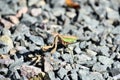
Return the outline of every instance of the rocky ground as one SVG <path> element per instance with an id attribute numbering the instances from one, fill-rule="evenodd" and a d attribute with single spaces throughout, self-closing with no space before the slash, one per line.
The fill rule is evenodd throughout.
<path id="1" fill-rule="evenodd" d="M 58 80 L 120 80 L 120 0 L 72 0 L 78 4 L 80 8 L 71 7 L 65 3 L 65 0 L 0 0 L 0 80 Z M 62 35 L 77 36 L 77 41 L 66 46 L 60 44 L 56 44 L 57 48 L 55 52 L 51 54 L 51 49 L 44 51 L 43 52 L 42 47 L 46 45 L 51 45 L 54 41 L 55 36 L 51 33 L 58 33 Z"/>

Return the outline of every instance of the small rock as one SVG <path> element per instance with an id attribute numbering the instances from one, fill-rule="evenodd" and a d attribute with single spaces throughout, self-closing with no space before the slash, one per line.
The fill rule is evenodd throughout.
<path id="1" fill-rule="evenodd" d="M 48 71 L 50 72 L 47 72 L 48 77 L 45 79 L 43 80 L 48 80 L 46 79 L 50 80 L 56 80 L 55 77 L 55 73 L 52 71 Z M 48 78 L 49 76 L 49 79 Z"/>
<path id="2" fill-rule="evenodd" d="M 113 34 L 120 34 L 119 30 L 120 32 L 120 26 L 116 26 L 118 27 L 115 27 L 112 31 Z"/>
<path id="3" fill-rule="evenodd" d="M 66 15 L 70 18 L 74 18 L 76 15 L 76 13 L 74 12 L 66 12 Z"/>
<path id="4" fill-rule="evenodd" d="M 31 16 L 27 14 L 24 14 L 22 20 L 20 21 L 24 22 L 28 22 L 27 21 L 31 23 L 32 24 L 38 21 L 37 20 L 36 18 Z"/>
<path id="5" fill-rule="evenodd" d="M 56 8 L 52 9 L 52 12 L 54 16 L 58 16 L 57 17 L 62 15 L 65 14 L 65 9 L 63 8 Z"/>
<path id="6" fill-rule="evenodd" d="M 101 72 L 106 71 L 107 67 L 108 66 L 103 65 L 98 62 L 99 63 L 94 64 L 92 70 L 94 71 Z"/>
<path id="7" fill-rule="evenodd" d="M 97 54 L 98 53 L 94 51 L 89 49 L 86 49 L 88 55 L 92 56 L 96 56 Z"/>
<path id="8" fill-rule="evenodd" d="M 103 74 L 101 74 L 97 72 L 92 72 L 88 75 L 89 79 L 90 80 L 105 80 L 102 75 Z"/>
<path id="9" fill-rule="evenodd" d="M 10 22 L 6 20 L 1 18 L 0 21 L 4 26 L 4 28 L 9 29 L 13 26 L 15 25 Z"/>
<path id="10" fill-rule="evenodd" d="M 72 68 L 70 64 L 66 64 L 65 69 L 69 71 L 73 69 Z"/>
<path id="11" fill-rule="evenodd" d="M 120 68 L 120 62 L 118 61 L 117 61 L 113 63 L 113 67 L 116 68 Z"/>
<path id="12" fill-rule="evenodd" d="M 80 48 L 82 48 L 82 49 L 86 47 L 87 45 L 86 46 L 86 41 L 84 41 L 80 43 Z"/>
<path id="13" fill-rule="evenodd" d="M 114 39 L 114 44 L 118 44 L 119 46 L 120 42 L 120 35 L 116 35 Z"/>
<path id="14" fill-rule="evenodd" d="M 106 9 L 108 18 L 112 20 L 119 20 L 120 18 L 119 13 L 116 11 L 112 9 L 107 7 Z"/>
<path id="15" fill-rule="evenodd" d="M 110 70 L 110 72 L 112 75 L 113 76 L 118 75 L 120 72 L 120 68 L 114 68 Z"/>
<path id="16" fill-rule="evenodd" d="M 16 15 L 17 18 L 20 18 L 23 14 L 27 13 L 28 9 L 27 7 L 24 7 L 20 9 Z"/>
<path id="17" fill-rule="evenodd" d="M 54 70 L 53 69 L 52 65 L 47 61 L 47 58 L 43 58 L 45 59 L 44 64 L 44 71 L 47 72 Z"/>
<path id="18" fill-rule="evenodd" d="M 0 48 L 0 52 L 1 54 L 5 54 L 9 52 L 11 48 L 12 50 L 13 46 L 13 42 L 11 38 L 9 37 L 11 36 L 5 35 L 4 35 L 0 37 L 0 45 L 2 45 L 4 46 Z"/>
<path id="19" fill-rule="evenodd" d="M 88 56 L 84 54 L 80 54 L 82 55 L 75 55 L 74 57 L 74 61 L 78 63 L 83 63 L 92 59 Z"/>
<path id="20" fill-rule="evenodd" d="M 105 46 L 99 46 L 99 50 L 101 51 L 103 55 L 108 56 L 110 56 L 109 51 L 109 47 Z"/>
<path id="21" fill-rule="evenodd" d="M 70 80 L 68 76 L 66 75 L 63 80 Z"/>
<path id="22" fill-rule="evenodd" d="M 40 6 L 44 7 L 46 4 L 47 3 L 43 0 L 40 0 L 40 1 L 36 3 L 37 8 L 38 7 L 42 7 Z"/>
<path id="23" fill-rule="evenodd" d="M 103 64 L 107 66 L 109 66 L 114 62 L 113 59 L 109 58 L 105 56 L 98 56 L 98 60 Z"/>
<path id="24" fill-rule="evenodd" d="M 74 80 L 78 80 L 78 78 L 77 73 L 73 73 L 71 74 L 70 75 L 71 79 Z"/>
<path id="25" fill-rule="evenodd" d="M 35 16 L 39 16 L 42 12 L 41 8 L 33 8 L 31 11 L 31 15 L 37 17 Z"/>
<path id="26" fill-rule="evenodd" d="M 40 46 L 44 45 L 44 43 L 43 39 L 39 36 L 37 36 L 31 35 L 29 38 L 31 41 L 37 45 L 42 45 Z"/>
<path id="27" fill-rule="evenodd" d="M 112 40 L 111 37 L 108 37 L 107 40 L 110 44 L 112 44 Z"/>
<path id="28" fill-rule="evenodd" d="M 3 28 L 2 33 L 4 35 L 12 36 L 11 35 L 11 34 L 10 30 L 9 30 L 5 28 Z"/>
<path id="29" fill-rule="evenodd" d="M 65 70 L 65 69 L 61 67 L 58 71 L 57 73 L 60 78 L 63 79 L 67 74 L 67 70 Z"/>
<path id="30" fill-rule="evenodd" d="M 77 45 L 74 50 L 77 54 L 80 54 L 82 52 L 79 46 L 80 45 Z"/>
<path id="31" fill-rule="evenodd" d="M 38 0 L 28 0 L 28 6 L 31 6 L 36 4 L 40 1 Z"/>
<path id="32" fill-rule="evenodd" d="M 72 55 L 65 53 L 67 54 L 62 54 L 62 56 L 61 57 L 67 62 L 73 63 L 73 59 Z"/>
<path id="33" fill-rule="evenodd" d="M 10 19 L 12 23 L 17 24 L 19 23 L 19 19 L 15 16 L 9 16 Z"/>
<path id="34" fill-rule="evenodd" d="M 56 0 L 52 0 L 51 2 L 51 6 L 52 5 L 55 7 L 59 7 L 64 5 L 65 4 L 65 0 L 61 0 L 57 1 Z"/>
<path id="35" fill-rule="evenodd" d="M 87 77 L 89 74 L 89 70 L 79 70 L 78 73 L 79 78 L 82 80 L 89 80 L 89 77 Z"/>

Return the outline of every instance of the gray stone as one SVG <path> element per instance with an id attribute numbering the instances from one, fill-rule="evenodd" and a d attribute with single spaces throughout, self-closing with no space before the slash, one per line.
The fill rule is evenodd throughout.
<path id="1" fill-rule="evenodd" d="M 107 72 L 103 72 L 102 74 L 104 78 L 108 78 L 109 77 L 109 73 Z"/>
<path id="2" fill-rule="evenodd" d="M 78 73 L 79 78 L 82 80 L 90 80 L 88 76 L 89 74 L 89 70 L 79 70 Z"/>
<path id="3" fill-rule="evenodd" d="M 16 28 L 12 36 L 13 40 L 14 39 L 19 37 L 19 40 L 25 37 L 23 36 L 25 35 L 30 36 L 29 27 L 25 26 L 27 25 L 22 24 L 18 24 L 16 27 Z"/>
<path id="4" fill-rule="evenodd" d="M 52 0 L 51 2 L 51 6 L 52 5 L 55 7 L 59 7 L 64 5 L 65 1 L 66 0 L 62 0 L 56 1 L 57 0 Z"/>
<path id="5" fill-rule="evenodd" d="M 13 44 L 13 42 L 11 38 L 9 37 L 11 36 L 5 35 L 4 35 L 0 37 L 0 47 L 1 45 L 0 50 L 0 54 L 7 54 L 10 50 L 11 49 L 14 47 Z"/>
<path id="6" fill-rule="evenodd" d="M 65 69 L 69 71 L 73 69 L 72 68 L 70 64 L 66 64 Z"/>
<path id="7" fill-rule="evenodd" d="M 30 22 L 32 24 L 38 21 L 37 20 L 36 18 L 31 16 L 28 14 L 24 14 L 22 20 L 21 18 L 21 22 Z"/>
<path id="8" fill-rule="evenodd" d="M 86 47 L 87 45 L 86 46 L 86 41 L 84 41 L 80 43 L 80 48 L 82 48 L 82 49 Z"/>
<path id="9" fill-rule="evenodd" d="M 104 39 L 100 41 L 100 45 L 103 46 L 107 45 L 106 44 L 106 40 Z"/>
<path id="10" fill-rule="evenodd" d="M 39 36 L 37 36 L 31 35 L 29 38 L 31 41 L 37 45 L 43 46 L 44 44 L 43 38 L 42 38 Z"/>
<path id="11" fill-rule="evenodd" d="M 77 54 L 80 54 L 82 52 L 79 46 L 80 45 L 77 45 L 74 50 Z"/>
<path id="12" fill-rule="evenodd" d="M 67 62 L 73 63 L 73 58 L 71 54 L 69 54 L 65 53 L 67 54 L 62 54 L 61 58 L 62 56 L 62 60 L 63 59 Z"/>
<path id="13" fill-rule="evenodd" d="M 76 15 L 76 13 L 74 12 L 66 12 L 66 15 L 70 18 L 74 18 Z"/>
<path id="14" fill-rule="evenodd" d="M 56 74 L 52 71 L 47 72 L 47 75 L 45 76 L 45 80 L 49 80 L 47 79 L 52 80 L 56 80 L 55 75 Z"/>
<path id="15" fill-rule="evenodd" d="M 110 56 L 109 51 L 109 47 L 105 46 L 99 46 L 99 49 L 101 53 L 102 51 L 102 55 L 109 56 Z"/>
<path id="16" fill-rule="evenodd" d="M 61 56 L 59 52 L 56 51 L 54 54 L 51 55 L 56 59 L 57 57 L 57 59 Z"/>
<path id="17" fill-rule="evenodd" d="M 65 70 L 65 69 L 61 67 L 58 71 L 57 73 L 60 78 L 63 79 L 67 74 L 67 70 Z"/>
<path id="18" fill-rule="evenodd" d="M 120 68 L 120 62 L 118 61 L 117 61 L 113 63 L 113 67 L 116 68 Z"/>
<path id="19" fill-rule="evenodd" d="M 116 11 L 108 7 L 106 9 L 108 18 L 112 20 L 119 20 L 120 18 L 119 13 Z"/>
<path id="20" fill-rule="evenodd" d="M 110 72 L 112 75 L 113 76 L 118 75 L 120 72 L 120 68 L 112 68 L 110 71 Z"/>
<path id="21" fill-rule="evenodd" d="M 111 44 L 112 44 L 112 38 L 111 37 L 107 37 L 107 41 Z"/>
<path id="22" fill-rule="evenodd" d="M 101 74 L 98 72 L 92 72 L 88 75 L 89 79 L 90 80 L 105 80 L 102 75 L 103 74 Z"/>
<path id="23" fill-rule="evenodd" d="M 114 44 L 118 44 L 119 46 L 120 42 L 120 35 L 116 35 L 114 39 Z"/>
<path id="24" fill-rule="evenodd" d="M 31 6 L 37 4 L 39 0 L 28 0 L 28 6 Z"/>
<path id="25" fill-rule="evenodd" d="M 52 12 L 54 16 L 60 16 L 65 14 L 65 9 L 63 8 L 56 8 L 52 9 Z"/>
<path id="26" fill-rule="evenodd" d="M 77 73 L 73 72 L 75 73 L 70 74 L 71 79 L 74 80 L 78 80 L 78 78 Z"/>
<path id="27" fill-rule="evenodd" d="M 10 30 L 4 28 L 2 31 L 3 35 L 6 35 L 11 36 L 11 34 Z"/>
<path id="28" fill-rule="evenodd" d="M 75 55 L 74 58 L 74 62 L 79 63 L 84 63 L 92 59 L 91 58 L 91 57 L 88 56 L 84 54 L 80 54 L 82 55 Z"/>
<path id="29" fill-rule="evenodd" d="M 113 59 L 109 58 L 105 56 L 98 56 L 98 60 L 103 64 L 107 66 L 109 66 L 114 62 Z"/>
<path id="30" fill-rule="evenodd" d="M 94 64 L 92 68 L 92 70 L 98 72 L 102 72 L 106 71 L 107 67 L 108 66 L 103 65 L 98 62 L 99 63 Z"/>
<path id="31" fill-rule="evenodd" d="M 88 56 L 89 54 L 92 58 L 92 56 L 96 56 L 97 54 L 98 53 L 94 51 L 89 49 L 86 49 Z"/>
<path id="32" fill-rule="evenodd" d="M 70 80 L 68 76 L 66 75 L 63 80 Z"/>
<path id="33" fill-rule="evenodd" d="M 118 26 L 116 27 L 112 30 L 113 35 L 114 34 L 120 34 L 120 26 Z"/>
<path id="34" fill-rule="evenodd" d="M 110 0 L 112 8 L 117 11 L 119 7 L 120 3 L 120 0 L 113 0 L 115 1 L 111 0 Z M 114 7 L 114 5 L 115 5 L 115 6 Z"/>
<path id="35" fill-rule="evenodd" d="M 10 7 L 8 4 L 1 0 L 0 2 L 1 6 L 0 4 L 0 11 L 1 9 L 0 14 L 5 14 L 3 15 L 8 14 L 15 14 L 15 13 Z"/>

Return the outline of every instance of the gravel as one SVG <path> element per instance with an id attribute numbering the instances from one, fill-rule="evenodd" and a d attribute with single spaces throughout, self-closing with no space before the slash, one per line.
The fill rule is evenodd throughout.
<path id="1" fill-rule="evenodd" d="M 79 8 L 72 7 L 72 4 L 68 5 L 65 0 L 0 0 L 0 58 L 0 80 L 108 80 L 119 79 L 120 71 L 120 0 L 72 0 L 76 3 L 81 6 Z M 63 35 L 76 36 L 77 38 L 76 42 L 69 44 L 65 46 L 61 44 L 61 40 L 57 41 L 58 42 L 57 47 L 53 54 L 49 53 L 54 49 L 56 44 L 53 45 L 53 47 L 46 51 L 43 51 L 42 48 L 44 46 L 51 45 L 54 41 L 55 35 L 52 34 L 57 33 Z M 61 39 L 63 40 L 63 36 Z"/>

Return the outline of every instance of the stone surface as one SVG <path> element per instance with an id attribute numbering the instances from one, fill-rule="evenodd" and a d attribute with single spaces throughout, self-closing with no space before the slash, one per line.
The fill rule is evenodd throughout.
<path id="1" fill-rule="evenodd" d="M 111 65 L 114 61 L 112 61 L 114 60 L 104 56 L 98 56 L 98 60 L 103 64 L 107 66 Z"/>
<path id="2" fill-rule="evenodd" d="M 0 37 L 0 46 L 1 44 L 0 53 L 3 54 L 7 54 L 10 50 L 11 49 L 13 48 L 13 42 L 11 38 L 9 37 L 11 36 L 5 35 L 4 35 Z"/>
<path id="3" fill-rule="evenodd" d="M 60 78 L 63 79 L 65 75 L 66 77 L 67 74 L 67 70 L 65 70 L 65 69 L 61 67 L 58 71 L 57 73 Z"/>
<path id="4" fill-rule="evenodd" d="M 39 45 L 43 46 L 44 44 L 44 42 L 42 38 L 38 36 L 31 35 L 29 38 L 31 41 L 37 45 Z"/>
<path id="5" fill-rule="evenodd" d="M 94 64 L 92 69 L 93 71 L 102 72 L 106 71 L 107 67 L 108 66 L 103 65 L 98 62 L 99 63 Z"/>

